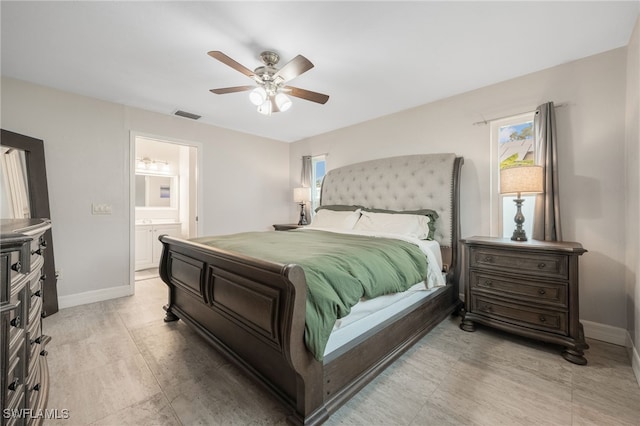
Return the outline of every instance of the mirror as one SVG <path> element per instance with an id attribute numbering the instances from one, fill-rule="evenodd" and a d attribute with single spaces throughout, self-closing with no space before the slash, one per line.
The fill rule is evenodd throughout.
<path id="1" fill-rule="evenodd" d="M 2 182 L 3 184 L 0 188 L 0 218 L 12 219 L 31 218 L 31 213 L 28 186 L 28 181 L 25 150 L 0 145 L 0 150 L 1 156 L 0 161 L 2 168 Z"/>
<path id="2" fill-rule="evenodd" d="M 25 184 L 24 191 L 20 197 L 25 196 L 28 202 L 29 217 L 34 218 L 46 218 L 51 219 L 43 140 L 1 129 L 2 153 L 11 147 L 18 152 L 16 162 L 22 164 L 24 177 L 19 180 L 20 172 L 15 173 L 18 188 Z M 48 229 L 43 236 L 48 243 L 44 260 L 44 273 L 41 279 L 43 311 L 45 317 L 58 311 L 57 282 L 54 250 L 55 246 L 52 236 L 52 230 Z M 23 206 L 18 202 L 18 214 L 27 214 Z M 5 190 L 9 192 L 22 191 L 12 185 Z M 54 217 L 51 225 L 56 228 L 56 222 Z M 1 185 L 10 184 L 3 180 Z M 2 202 L 6 201 L 3 194 Z"/>
<path id="3" fill-rule="evenodd" d="M 146 207 L 147 208 L 177 208 L 178 193 L 177 176 L 158 175 L 148 174 L 139 174 L 137 173 L 135 177 L 135 204 L 136 208 Z"/>

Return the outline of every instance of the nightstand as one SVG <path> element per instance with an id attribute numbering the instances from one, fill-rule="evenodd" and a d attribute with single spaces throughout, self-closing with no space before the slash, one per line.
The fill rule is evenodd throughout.
<path id="1" fill-rule="evenodd" d="M 465 311 L 460 328 L 466 331 L 475 331 L 475 322 L 531 338 L 564 346 L 563 356 L 566 360 L 584 366 L 587 362 L 583 351 L 588 348 L 584 338 L 583 326 L 579 321 L 579 301 L 578 258 L 587 251 L 578 243 L 537 241 L 516 242 L 506 238 L 473 237 L 461 240 L 463 247 L 463 277 L 465 288 Z"/>
<path id="2" fill-rule="evenodd" d="M 304 227 L 304 225 L 292 224 L 274 224 L 273 226 L 276 231 L 283 231 L 295 229 L 299 228 Z"/>

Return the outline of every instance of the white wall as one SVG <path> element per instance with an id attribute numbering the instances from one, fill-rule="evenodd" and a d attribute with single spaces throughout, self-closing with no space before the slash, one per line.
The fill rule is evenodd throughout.
<path id="1" fill-rule="evenodd" d="M 130 260 L 130 132 L 202 143 L 203 222 L 206 235 L 252 230 L 264 230 L 288 217 L 289 175 L 289 144 L 218 128 L 181 118 L 154 113 L 55 90 L 13 79 L 2 78 L 2 128 L 44 140 L 56 260 L 56 269 L 63 269 L 63 278 L 58 285 L 58 292 L 62 299 L 89 292 L 107 297 L 117 294 L 108 290 L 129 288 Z M 112 205 L 113 215 L 101 216 L 91 214 L 91 203 L 106 203 Z M 90 301 L 96 299 L 89 296 L 81 300 Z"/>
<path id="2" fill-rule="evenodd" d="M 328 153 L 328 169 L 355 162 L 389 156 L 434 152 L 453 152 L 465 157 L 461 180 L 462 236 L 489 235 L 490 229 L 490 156 L 489 126 L 473 126 L 473 122 L 530 111 L 543 102 L 550 101 L 568 106 L 557 109 L 560 194 L 564 240 L 581 242 L 588 251 L 581 259 L 580 315 L 582 319 L 626 329 L 624 254 L 624 152 L 626 48 L 620 48 L 412 109 L 294 143 L 291 148 L 291 187 L 299 183 L 301 155 Z"/>
<path id="3" fill-rule="evenodd" d="M 639 17 L 627 48 L 627 71 L 626 126 L 626 149 L 625 153 L 626 175 L 626 203 L 625 210 L 627 214 L 625 222 L 626 232 L 626 296 L 627 327 L 631 340 L 631 352 L 633 367 L 640 385 L 640 382 L 640 253 L 640 124 L 640 17 Z"/>

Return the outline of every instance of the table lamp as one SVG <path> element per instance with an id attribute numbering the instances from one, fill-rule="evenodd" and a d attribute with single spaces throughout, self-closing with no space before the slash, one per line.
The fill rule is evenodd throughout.
<path id="1" fill-rule="evenodd" d="M 311 192 L 309 187 L 300 187 L 298 188 L 294 188 L 293 193 L 293 197 L 294 201 L 298 203 L 301 209 L 300 212 L 300 219 L 297 225 L 307 225 L 308 223 L 306 219 L 305 211 L 304 207 L 306 202 L 310 201 Z"/>
<path id="2" fill-rule="evenodd" d="M 500 194 L 517 194 L 515 201 L 517 209 L 516 214 L 514 218 L 516 227 L 511 238 L 514 241 L 527 241 L 526 233 L 522 226 L 525 220 L 523 213 L 522 215 L 521 207 L 524 200 L 521 198 L 521 194 L 534 194 L 543 192 L 543 170 L 542 166 L 518 166 L 505 168 L 500 170 Z"/>

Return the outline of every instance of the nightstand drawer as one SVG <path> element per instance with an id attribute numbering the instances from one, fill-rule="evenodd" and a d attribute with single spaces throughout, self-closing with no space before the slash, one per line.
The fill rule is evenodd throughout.
<path id="1" fill-rule="evenodd" d="M 518 325 L 563 335 L 568 335 L 567 322 L 567 313 L 504 302 L 476 295 L 472 295 L 471 300 L 471 310 L 477 314 L 504 321 Z"/>
<path id="2" fill-rule="evenodd" d="M 487 269 L 500 270 L 510 272 L 518 271 L 523 274 L 551 277 L 562 279 L 568 279 L 568 260 L 566 256 L 561 255 L 534 253 L 527 253 L 523 251 L 511 251 L 486 248 L 471 247 L 470 252 L 470 267 Z"/>
<path id="3" fill-rule="evenodd" d="M 475 293 L 484 293 L 491 295 L 541 304 L 549 305 L 560 308 L 568 308 L 568 288 L 566 283 L 553 283 L 541 281 L 531 281 L 518 279 L 472 270 L 470 273 L 470 281 L 471 291 Z"/>

